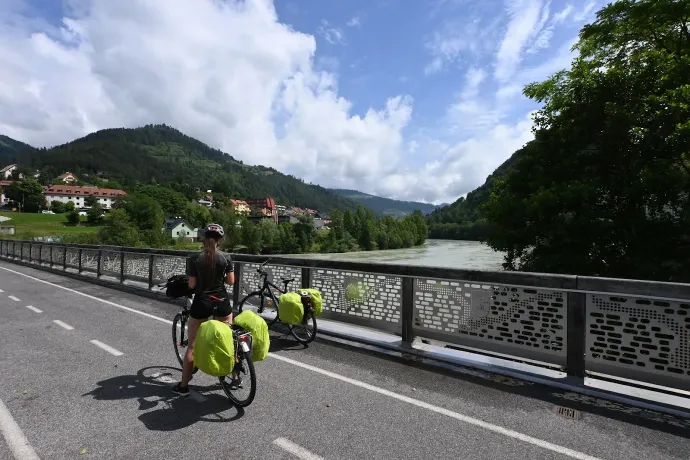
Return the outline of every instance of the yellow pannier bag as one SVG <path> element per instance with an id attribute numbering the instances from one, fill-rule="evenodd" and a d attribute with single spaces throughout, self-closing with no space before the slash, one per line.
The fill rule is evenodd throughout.
<path id="1" fill-rule="evenodd" d="M 278 310 L 281 321 L 288 324 L 298 324 L 302 321 L 304 313 L 304 308 L 302 304 L 300 292 L 290 292 L 281 295 L 279 298 Z"/>
<path id="2" fill-rule="evenodd" d="M 228 375 L 232 372 L 235 363 L 234 354 L 234 344 L 232 331 L 229 325 L 217 320 L 208 320 L 200 325 L 194 346 L 194 364 L 203 372 L 209 375 L 219 377 Z"/>
<path id="3" fill-rule="evenodd" d="M 252 361 L 256 362 L 264 360 L 268 354 L 270 345 L 270 338 L 266 321 L 258 314 L 250 310 L 245 310 L 235 317 L 233 322 L 252 334 Z"/>

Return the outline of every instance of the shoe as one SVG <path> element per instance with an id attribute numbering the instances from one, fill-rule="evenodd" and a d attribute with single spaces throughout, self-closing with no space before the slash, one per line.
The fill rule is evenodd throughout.
<path id="1" fill-rule="evenodd" d="M 177 383 L 172 389 L 173 392 L 181 396 L 188 396 L 190 393 L 189 385 L 183 388 L 181 385 L 181 383 Z"/>
<path id="2" fill-rule="evenodd" d="M 242 381 L 241 377 L 237 377 L 236 379 L 233 378 L 230 383 L 230 389 L 233 390 L 237 390 L 241 388 L 242 388 Z"/>

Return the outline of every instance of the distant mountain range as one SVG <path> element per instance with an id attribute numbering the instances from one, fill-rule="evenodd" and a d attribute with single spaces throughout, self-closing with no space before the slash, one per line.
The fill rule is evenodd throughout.
<path id="1" fill-rule="evenodd" d="M 215 192 L 238 198 L 271 196 L 280 204 L 312 208 L 325 212 L 335 209 L 354 209 L 359 203 L 380 215 L 403 217 L 418 209 L 427 215 L 441 206 L 431 204 L 394 200 L 352 190 L 330 189 L 307 183 L 291 175 L 283 174 L 273 168 L 247 165 L 229 155 L 166 125 L 149 125 L 131 129 L 118 128 L 101 130 L 59 146 L 38 149 L 0 134 L 0 167 L 13 163 L 36 168 L 45 172 L 45 176 L 56 177 L 68 170 L 79 176 L 85 174 L 98 174 L 117 181 L 126 187 L 142 183 L 166 184 L 192 197 L 196 189 L 211 189 Z"/>
<path id="2" fill-rule="evenodd" d="M 396 218 L 400 218 L 410 214 L 416 210 L 419 210 L 426 215 L 444 206 L 446 204 L 436 205 L 427 203 L 408 201 L 403 201 L 391 199 L 369 194 L 354 190 L 342 189 L 329 189 L 334 193 L 353 200 L 363 205 L 379 215 L 389 215 Z"/>

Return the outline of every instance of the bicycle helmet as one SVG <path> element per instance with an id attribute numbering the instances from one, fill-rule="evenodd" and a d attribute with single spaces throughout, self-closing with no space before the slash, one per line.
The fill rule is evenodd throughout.
<path id="1" fill-rule="evenodd" d="M 222 226 L 218 224 L 212 223 L 205 228 L 205 236 L 208 237 L 214 237 L 220 238 L 224 237 L 224 231 Z"/>

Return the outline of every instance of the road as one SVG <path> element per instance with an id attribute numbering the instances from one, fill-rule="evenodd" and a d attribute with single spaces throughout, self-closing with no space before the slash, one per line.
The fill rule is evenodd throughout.
<path id="1" fill-rule="evenodd" d="M 391 459 L 426 458 L 507 459 L 686 459 L 690 450 L 690 422 L 601 401 L 572 402 L 558 390 L 474 372 L 444 371 L 320 337 L 306 349 L 279 332 L 274 332 L 270 357 L 257 364 L 258 390 L 254 403 L 242 412 L 231 406 L 214 378 L 198 373 L 191 382 L 193 393 L 189 398 L 179 398 L 169 388 L 181 375 L 172 349 L 171 320 L 179 308 L 173 305 L 0 261 L 0 369 L 0 399 L 8 411 L 0 426 L 9 443 L 0 442 L 0 459 L 13 459 L 22 433 L 40 459 L 100 458 L 195 459 L 222 458 L 263 459 Z M 551 412 L 555 403 L 585 410 L 580 420 L 567 419 Z"/>

